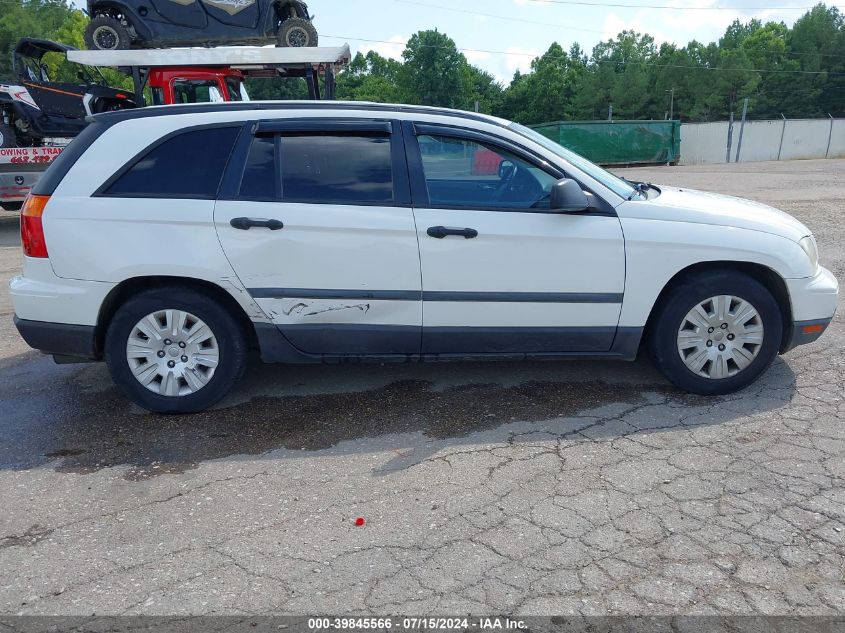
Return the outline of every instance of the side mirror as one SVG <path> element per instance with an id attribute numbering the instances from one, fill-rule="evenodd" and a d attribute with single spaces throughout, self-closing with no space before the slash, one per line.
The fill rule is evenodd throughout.
<path id="1" fill-rule="evenodd" d="M 565 178 L 556 182 L 552 187 L 550 201 L 550 212 L 570 213 L 584 211 L 588 209 L 590 205 L 589 200 L 587 196 L 576 181 Z"/>

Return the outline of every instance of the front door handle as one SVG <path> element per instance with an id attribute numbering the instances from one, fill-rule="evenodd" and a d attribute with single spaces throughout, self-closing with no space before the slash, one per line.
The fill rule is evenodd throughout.
<path id="1" fill-rule="evenodd" d="M 478 234 L 478 231 L 471 228 L 459 228 L 438 226 L 428 228 L 427 234 L 432 237 L 439 239 L 442 239 L 448 236 L 461 236 L 467 239 L 477 238 Z"/>
<path id="2" fill-rule="evenodd" d="M 283 222 L 273 219 L 265 219 L 240 217 L 238 218 L 233 218 L 230 222 L 230 224 L 233 228 L 241 230 L 248 230 L 253 227 L 258 228 L 266 228 L 275 231 L 285 228 Z"/>

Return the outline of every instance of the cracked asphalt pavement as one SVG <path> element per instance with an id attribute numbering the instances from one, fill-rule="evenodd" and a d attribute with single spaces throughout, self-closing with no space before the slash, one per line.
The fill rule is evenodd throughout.
<path id="1" fill-rule="evenodd" d="M 134 407 L 116 390 L 103 365 L 60 366 L 28 349 L 13 329 L 6 281 L 21 265 L 15 218 L 0 220 L 0 614 L 142 614 L 517 614 L 521 615 L 706 614 L 842 615 L 845 610 L 845 332 L 841 310 L 822 341 L 782 356 L 760 381 L 741 393 L 715 399 L 691 396 L 673 389 L 643 358 L 632 364 L 600 362 L 293 367 L 253 365 L 237 389 L 216 409 L 196 416 L 155 417 Z M 791 212 L 816 231 L 823 263 L 845 280 L 845 161 L 796 162 L 629 170 L 629 177 L 729 193 L 767 202 Z"/>

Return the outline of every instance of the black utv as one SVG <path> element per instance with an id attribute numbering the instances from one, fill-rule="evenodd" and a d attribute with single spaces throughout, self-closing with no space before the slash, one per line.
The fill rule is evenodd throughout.
<path id="1" fill-rule="evenodd" d="M 85 42 L 88 49 L 111 50 L 134 48 L 160 48 L 182 46 L 248 45 L 264 45 L 275 41 L 278 46 L 316 46 L 318 37 L 305 3 L 299 0 L 88 0 L 88 10 L 91 20 L 85 30 Z"/>
<path id="2" fill-rule="evenodd" d="M 86 125 L 86 117 L 103 112 L 135 107 L 132 92 L 110 88 L 98 70 L 65 61 L 66 52 L 75 48 L 47 40 L 22 38 L 14 48 L 12 68 L 17 83 L 0 85 L 0 148 L 40 146 L 48 139 L 75 137 Z M 50 81 L 45 55 L 58 54 L 57 60 L 66 74 L 75 72 L 78 83 Z"/>

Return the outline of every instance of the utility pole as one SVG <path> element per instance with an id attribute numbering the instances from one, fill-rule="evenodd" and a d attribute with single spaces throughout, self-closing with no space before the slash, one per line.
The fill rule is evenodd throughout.
<path id="1" fill-rule="evenodd" d="M 830 119 L 830 128 L 829 135 L 825 157 L 827 159 L 829 155 L 830 146 L 831 144 L 832 136 L 834 121 L 834 117 L 828 112 L 828 116 Z"/>
<path id="2" fill-rule="evenodd" d="M 731 108 L 730 114 L 730 118 L 728 128 L 727 142 L 726 159 L 726 164 L 731 162 L 730 158 L 732 145 L 732 141 L 734 120 L 734 113 Z"/>
<path id="3" fill-rule="evenodd" d="M 672 86 L 671 90 L 665 92 L 669 92 L 671 93 L 670 102 L 670 109 L 669 120 L 674 120 L 674 102 L 675 88 L 673 87 Z"/>
<path id="4" fill-rule="evenodd" d="M 782 130 L 779 147 L 777 160 L 780 161 L 781 159 L 782 149 L 787 121 L 786 117 L 781 112 L 781 116 L 783 120 Z"/>
<path id="5" fill-rule="evenodd" d="M 735 162 L 739 162 L 742 144 L 744 129 L 746 118 L 749 98 L 747 96 L 744 100 L 742 119 L 740 129 L 736 155 Z"/>

